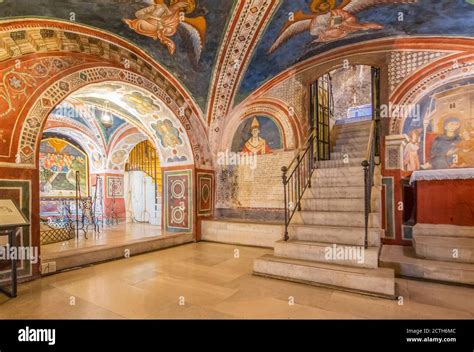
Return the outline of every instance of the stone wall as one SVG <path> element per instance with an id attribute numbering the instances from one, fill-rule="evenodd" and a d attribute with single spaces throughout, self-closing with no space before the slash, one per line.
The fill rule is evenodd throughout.
<path id="1" fill-rule="evenodd" d="M 293 151 L 256 156 L 256 168 L 248 165 L 228 166 L 219 166 L 217 175 L 217 208 L 231 209 L 244 208 L 277 209 L 282 208 L 283 191 L 281 167 L 289 164 L 295 155 L 295 151 Z"/>

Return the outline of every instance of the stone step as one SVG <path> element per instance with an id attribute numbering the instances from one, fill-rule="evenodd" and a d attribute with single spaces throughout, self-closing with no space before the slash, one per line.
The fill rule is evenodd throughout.
<path id="1" fill-rule="evenodd" d="M 351 144 L 342 145 L 338 144 L 332 146 L 331 152 L 338 153 L 366 153 L 367 151 L 367 145 L 360 144 L 356 144 L 350 145 Z"/>
<path id="2" fill-rule="evenodd" d="M 365 158 L 348 158 L 346 159 L 340 159 L 323 161 L 319 161 L 318 163 L 318 167 L 321 168 L 334 168 L 349 167 L 353 167 L 360 166 L 361 168 L 361 164 L 364 159 Z"/>
<path id="3" fill-rule="evenodd" d="M 334 146 L 347 146 L 358 145 L 362 145 L 367 149 L 369 138 L 367 137 L 350 137 L 346 138 L 339 138 L 334 141 Z"/>
<path id="4" fill-rule="evenodd" d="M 341 187 L 345 186 L 360 187 L 364 187 L 364 178 L 362 174 L 357 176 L 339 177 L 312 177 L 311 181 L 313 187 Z"/>
<path id="5" fill-rule="evenodd" d="M 201 223 L 201 240 L 206 241 L 251 246 L 258 247 L 273 248 L 275 242 L 279 240 L 283 239 L 285 230 L 284 224 L 271 222 L 230 219 L 217 219 L 215 220 L 203 220 Z"/>
<path id="6" fill-rule="evenodd" d="M 336 187 L 312 187 L 306 190 L 305 197 L 308 198 L 344 198 L 348 199 L 357 198 L 364 198 L 365 194 L 365 188 L 362 186 L 350 186 L 346 187 L 342 186 L 338 186 Z"/>
<path id="7" fill-rule="evenodd" d="M 318 177 L 347 177 L 358 176 L 363 177 L 364 175 L 364 171 L 362 167 L 363 166 L 351 166 L 353 167 L 341 168 L 335 168 L 317 169 L 314 171 L 313 176 Z"/>
<path id="8" fill-rule="evenodd" d="M 350 158 L 348 159 L 355 158 L 361 158 L 365 159 L 367 152 L 366 154 L 366 150 L 361 149 L 360 151 L 344 152 L 332 152 L 331 155 L 331 160 L 340 160 Z"/>
<path id="9" fill-rule="evenodd" d="M 329 264 L 334 264 L 357 267 L 370 268 L 378 268 L 378 259 L 379 247 L 374 247 L 364 248 L 364 246 L 322 243 L 318 242 L 301 241 L 297 240 L 290 240 L 288 241 L 279 241 L 275 243 L 274 251 L 274 255 L 278 257 L 290 258 L 300 260 L 305 260 Z"/>
<path id="10" fill-rule="evenodd" d="M 314 242 L 343 244 L 352 245 L 364 245 L 365 241 L 365 228 L 352 227 L 332 226 L 306 225 L 292 224 L 289 227 L 288 231 L 290 239 Z M 369 228 L 368 235 L 368 245 L 374 247 L 380 246 L 380 239 L 383 234 L 383 230 L 379 229 Z"/>
<path id="11" fill-rule="evenodd" d="M 313 177 L 319 177 L 323 178 L 327 177 L 331 178 L 340 177 L 364 177 L 364 170 L 362 166 L 348 166 L 350 167 L 338 168 L 329 168 L 315 169 L 313 173 Z M 381 175 L 379 166 L 374 169 L 374 177 L 377 178 Z"/>
<path id="12" fill-rule="evenodd" d="M 306 193 L 302 200 L 301 206 L 303 210 L 308 211 L 327 211 L 346 212 L 350 212 L 363 211 L 365 208 L 365 198 L 353 198 L 349 199 L 345 198 L 306 198 Z M 374 193 L 372 203 L 372 211 L 377 212 L 380 210 L 380 197 L 377 197 Z"/>
<path id="13" fill-rule="evenodd" d="M 363 175 L 354 176 L 338 177 L 318 177 L 313 175 L 312 180 L 311 178 L 312 187 L 349 187 L 347 186 L 356 187 L 360 187 L 364 186 L 365 181 Z M 374 186 L 381 186 L 382 181 L 381 177 L 374 177 Z"/>
<path id="14" fill-rule="evenodd" d="M 474 285 L 474 264 L 458 263 L 424 259 L 417 257 L 413 248 L 409 247 L 390 245 L 384 245 L 381 250 L 380 263 L 381 267 L 394 269 L 397 276 L 409 277 L 428 280 L 441 281 L 451 283 Z"/>
<path id="15" fill-rule="evenodd" d="M 414 234 L 413 237 L 413 244 L 416 254 L 421 258 L 435 260 L 468 263 L 474 263 L 474 238 L 460 237 L 445 237 Z"/>
<path id="16" fill-rule="evenodd" d="M 340 138 L 346 138 L 363 137 L 367 139 L 367 141 L 370 135 L 370 130 L 368 129 L 351 130 L 345 129 L 339 129 L 334 131 L 334 138 L 332 139 L 336 140 Z"/>
<path id="17" fill-rule="evenodd" d="M 355 212 L 321 212 L 307 211 L 301 210 L 303 211 L 296 211 L 293 217 L 292 223 L 297 224 L 307 224 L 314 225 L 333 226 L 360 227 L 365 227 L 365 217 L 363 211 Z M 376 213 L 369 213 L 369 228 L 380 228 L 380 214 Z"/>
<path id="18" fill-rule="evenodd" d="M 447 237 L 465 237 L 474 238 L 474 227 L 468 226 L 445 225 L 429 224 L 417 224 L 414 226 L 413 233 L 416 235 L 427 235 Z"/>
<path id="19" fill-rule="evenodd" d="M 327 287 L 343 290 L 393 299 L 395 298 L 395 286 L 394 271 L 390 269 L 380 268 L 374 269 L 358 268 L 332 264 L 326 264 L 278 257 L 268 254 L 254 260 L 254 274 L 256 275 L 274 278 L 301 283 Z"/>
<path id="20" fill-rule="evenodd" d="M 343 130 L 370 130 L 371 124 L 372 121 L 361 121 L 363 122 L 351 123 L 341 124 L 337 124 L 333 127 L 336 131 Z"/>

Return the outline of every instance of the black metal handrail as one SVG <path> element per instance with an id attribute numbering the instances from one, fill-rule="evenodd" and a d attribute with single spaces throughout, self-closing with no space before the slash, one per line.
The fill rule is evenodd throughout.
<path id="1" fill-rule="evenodd" d="M 315 143 L 317 136 L 315 128 L 311 133 L 304 150 L 300 151 L 288 166 L 283 166 L 281 170 L 283 174 L 282 177 L 284 189 L 284 202 L 285 224 L 285 233 L 284 240 L 288 242 L 288 227 L 297 209 L 299 212 L 301 209 L 301 200 L 306 189 L 311 187 L 311 177 L 317 165 L 314 150 L 315 152 Z"/>
<path id="2" fill-rule="evenodd" d="M 376 164 L 375 159 L 377 152 L 377 122 L 372 120 L 371 126 L 371 130 L 368 145 L 367 151 L 366 158 L 361 164 L 364 169 L 364 186 L 365 210 L 364 214 L 365 218 L 365 235 L 364 244 L 365 248 L 368 248 L 368 243 L 369 221 L 370 215 L 372 211 L 372 188 L 374 184 L 374 172 Z"/>

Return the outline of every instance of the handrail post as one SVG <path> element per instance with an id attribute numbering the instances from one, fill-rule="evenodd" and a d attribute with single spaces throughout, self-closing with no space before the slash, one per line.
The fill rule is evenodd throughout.
<path id="1" fill-rule="evenodd" d="M 281 168 L 282 174 L 283 172 L 282 177 L 284 193 L 284 210 L 285 222 L 285 226 L 284 241 L 288 241 L 289 238 L 288 233 L 288 221 L 289 215 L 288 217 L 287 190 L 287 173 L 288 169 L 285 165 Z"/>
<path id="2" fill-rule="evenodd" d="M 297 196 L 298 211 L 301 211 L 301 204 L 300 200 L 301 196 L 301 159 L 299 154 L 297 157 L 297 188 L 296 192 Z"/>
<path id="3" fill-rule="evenodd" d="M 371 185 L 369 173 L 369 168 L 370 164 L 368 160 L 364 160 L 361 164 L 364 170 L 364 182 L 365 188 L 364 186 L 365 214 L 365 232 L 364 245 L 367 250 L 368 247 L 368 234 L 370 201 L 371 203 L 370 191 Z"/>
<path id="4" fill-rule="evenodd" d="M 308 164 L 308 188 L 311 188 L 312 186 L 311 175 L 312 177 L 313 165 L 314 147 L 314 136 L 312 137 L 310 141 L 310 146 Z"/>

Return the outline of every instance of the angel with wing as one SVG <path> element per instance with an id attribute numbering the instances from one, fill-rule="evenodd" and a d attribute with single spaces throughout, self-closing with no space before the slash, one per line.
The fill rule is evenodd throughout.
<path id="1" fill-rule="evenodd" d="M 171 38 L 180 30 L 182 36 L 192 44 L 195 61 L 198 62 L 201 55 L 204 43 L 207 24 L 206 20 L 203 16 L 190 18 L 184 16 L 191 13 L 196 9 L 196 0 L 171 0 L 169 5 L 163 0 L 145 0 L 151 5 L 136 12 L 135 15 L 136 19 L 122 19 L 128 26 L 137 33 L 158 40 L 167 47 L 169 54 L 174 55 L 176 51 L 176 44 Z"/>
<path id="2" fill-rule="evenodd" d="M 409 3 L 414 3 L 418 0 L 343 0 L 338 6 L 336 0 L 313 0 L 310 5 L 312 15 L 306 14 L 302 11 L 296 12 L 293 20 L 286 23 L 282 29 L 278 37 L 270 49 L 269 54 L 274 52 L 287 41 L 298 34 L 309 31 L 312 36 L 317 38 L 313 42 L 318 43 L 325 42 L 329 42 L 342 39 L 352 33 L 369 30 L 380 30 L 384 26 L 376 23 L 360 23 L 355 14 L 370 7 L 386 4 Z"/>

